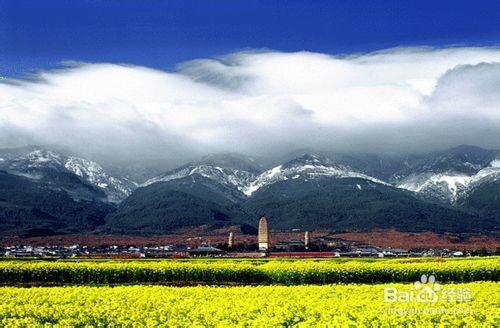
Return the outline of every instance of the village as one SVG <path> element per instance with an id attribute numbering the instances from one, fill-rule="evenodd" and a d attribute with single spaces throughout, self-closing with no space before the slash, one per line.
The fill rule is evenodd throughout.
<path id="1" fill-rule="evenodd" d="M 466 251 L 459 249 L 433 248 L 406 249 L 386 247 L 380 247 L 341 238 L 335 238 L 327 236 L 311 237 L 309 230 L 302 233 L 302 238 L 295 237 L 284 240 L 279 240 L 273 243 L 270 242 L 272 234 L 269 229 L 267 219 L 263 216 L 259 221 L 258 235 L 254 243 L 235 243 L 235 232 L 230 232 L 225 243 L 218 243 L 202 242 L 197 246 L 187 243 L 180 243 L 164 245 L 147 245 L 143 246 L 125 245 L 110 245 L 90 246 L 77 244 L 68 246 L 46 245 L 42 246 L 16 245 L 0 247 L 0 256 L 19 258 L 123 258 L 181 258 L 200 257 L 255 258 L 267 257 L 271 258 L 288 257 L 301 258 L 354 257 L 370 257 L 374 258 L 395 257 L 451 257 L 496 255 L 491 251 Z"/>

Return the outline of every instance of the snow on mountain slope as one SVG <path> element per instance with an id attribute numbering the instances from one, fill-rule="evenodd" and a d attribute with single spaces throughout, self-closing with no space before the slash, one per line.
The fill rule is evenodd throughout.
<path id="1" fill-rule="evenodd" d="M 261 169 L 259 164 L 252 158 L 241 155 L 228 153 L 222 154 L 214 154 L 206 156 L 199 161 L 190 163 L 165 173 L 157 177 L 150 179 L 140 186 L 147 186 L 154 183 L 170 181 L 196 175 L 201 176 L 236 191 L 241 197 L 245 197 L 243 192 L 248 184 L 254 179 L 256 175 Z"/>
<path id="2" fill-rule="evenodd" d="M 447 201 L 454 204 L 459 198 L 463 198 L 473 188 L 487 181 L 496 180 L 500 179 L 500 159 L 495 159 L 486 167 L 473 174 L 468 175 L 463 173 L 456 172 L 436 173 L 424 173 L 411 175 L 400 182 L 397 187 L 420 193 L 426 196 Z"/>
<path id="3" fill-rule="evenodd" d="M 133 190 L 137 187 L 136 183 L 127 179 L 121 179 L 108 175 L 100 165 L 95 162 L 76 157 L 70 156 L 66 161 L 64 165 L 66 169 L 80 177 L 85 181 L 103 190 L 106 194 L 110 202 L 119 202 L 131 194 Z"/>
<path id="4" fill-rule="evenodd" d="M 324 177 L 351 178 L 360 178 L 379 183 L 386 184 L 385 182 L 375 178 L 353 170 L 347 166 L 332 163 L 329 159 L 307 154 L 282 165 L 277 166 L 259 175 L 243 190 L 248 197 L 261 188 L 274 183 L 291 179 L 312 179 Z"/>
<path id="5" fill-rule="evenodd" d="M 404 189 L 423 194 L 427 196 L 445 201 L 453 202 L 457 199 L 458 195 L 466 189 L 472 178 L 472 177 L 459 173 L 453 173 L 425 173 L 409 176 L 396 186 L 399 188 Z"/>
<path id="6" fill-rule="evenodd" d="M 481 170 L 476 174 L 474 175 L 469 183 L 468 188 L 469 190 L 485 182 L 498 181 L 500 180 L 500 159 L 496 159 L 491 162 L 489 166 Z"/>
<path id="7" fill-rule="evenodd" d="M 214 166 L 207 164 L 200 164 L 198 165 L 189 165 L 167 173 L 158 177 L 153 178 L 145 182 L 142 186 L 147 186 L 154 183 L 171 181 L 172 180 L 179 179 L 197 174 L 215 181 L 223 185 L 230 187 L 235 188 L 241 192 L 243 192 L 248 184 L 254 179 L 254 174 L 250 172 L 243 170 L 227 167 Z"/>
<path id="8" fill-rule="evenodd" d="M 323 177 L 334 177 L 343 178 L 352 177 L 361 178 L 376 182 L 385 184 L 385 182 L 361 173 L 357 172 L 346 166 L 332 163 L 328 159 L 313 155 L 304 155 L 300 157 L 266 171 L 260 174 L 233 167 L 224 167 L 218 166 L 212 163 L 193 163 L 151 179 L 145 182 L 142 186 L 147 186 L 154 183 L 163 182 L 179 179 L 189 176 L 198 175 L 208 178 L 218 183 L 235 189 L 249 197 L 256 191 L 265 186 L 281 181 L 291 179 L 313 179 Z"/>
<path id="9" fill-rule="evenodd" d="M 22 156 L 15 156 L 8 154 L 6 159 L 2 162 L 2 166 L 4 166 L 9 170 L 15 172 L 23 173 L 27 176 L 29 176 L 29 173 L 37 170 L 35 169 L 48 168 L 58 170 L 62 169 L 64 167 L 63 160 L 61 156 L 51 151 L 43 150 L 34 150 Z"/>
<path id="10" fill-rule="evenodd" d="M 0 162 L 0 168 L 10 173 L 34 179 L 39 179 L 45 176 L 48 169 L 54 172 L 69 172 L 78 176 L 86 183 L 104 191 L 107 197 L 109 202 L 119 202 L 127 197 L 137 187 L 135 183 L 129 180 L 118 178 L 108 175 L 100 165 L 95 162 L 73 156 L 66 156 L 50 150 L 42 149 L 34 149 L 23 154 L 11 153 L 4 153 Z"/>

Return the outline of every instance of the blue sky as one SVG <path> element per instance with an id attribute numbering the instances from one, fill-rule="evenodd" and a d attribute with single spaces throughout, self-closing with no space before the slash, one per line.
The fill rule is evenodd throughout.
<path id="1" fill-rule="evenodd" d="M 97 156 L 110 156 L 124 160 L 162 156 L 179 164 L 209 153 L 231 151 L 263 156 L 308 148 L 336 151 L 383 152 L 395 153 L 437 150 L 464 144 L 500 149 L 500 97 L 500 1 L 397 0 L 393 1 L 279 1 L 101 0 L 0 0 L 0 148 L 33 144 L 55 144 Z M 55 70 L 66 60 L 80 63 Z M 361 53 L 356 56 L 327 56 L 353 53 Z M 226 56 L 224 61 L 212 60 L 217 56 Z"/>
<path id="2" fill-rule="evenodd" d="M 290 52 L 304 50 L 331 54 L 365 52 L 399 46 L 429 45 L 440 47 L 452 45 L 496 46 L 500 44 L 500 1 L 276 1 L 267 0 L 257 1 L 200 1 L 180 0 L 158 1 L 136 0 L 77 1 L 73 0 L 14 0 L 10 1 L 0 0 L 0 76 L 18 76 L 31 71 L 55 67 L 65 60 L 96 62 L 127 63 L 169 70 L 173 70 L 178 63 L 192 59 L 218 56 L 242 50 L 263 48 Z"/>

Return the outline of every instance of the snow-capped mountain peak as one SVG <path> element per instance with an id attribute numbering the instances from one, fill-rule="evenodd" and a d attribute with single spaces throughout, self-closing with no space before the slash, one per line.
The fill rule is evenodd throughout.
<path id="1" fill-rule="evenodd" d="M 347 166 L 335 164 L 328 159 L 320 156 L 308 154 L 304 154 L 283 164 L 274 167 L 259 174 L 234 167 L 225 167 L 216 165 L 213 163 L 192 163 L 149 180 L 145 182 L 142 186 L 147 186 L 159 182 L 165 182 L 190 176 L 199 175 L 208 178 L 221 184 L 237 190 L 248 197 L 261 188 L 267 185 L 290 179 L 313 179 L 323 177 L 354 177 L 366 179 L 379 183 L 385 183 L 377 179 L 355 171 Z"/>
<path id="2" fill-rule="evenodd" d="M 191 164 L 169 172 L 157 177 L 150 179 L 140 186 L 147 186 L 154 183 L 163 182 L 179 179 L 189 176 L 199 175 L 215 181 L 223 185 L 235 188 L 242 192 L 249 181 L 253 180 L 254 174 L 247 171 L 234 168 L 215 166 L 207 164 Z"/>
<path id="3" fill-rule="evenodd" d="M 458 195 L 466 189 L 472 178 L 462 173 L 452 172 L 445 173 L 426 173 L 413 175 L 408 177 L 398 184 L 397 187 L 419 193 L 426 194 L 435 198 L 453 202 L 457 199 Z"/>
<path id="4" fill-rule="evenodd" d="M 349 167 L 344 165 L 336 164 L 326 158 L 315 155 L 306 154 L 300 157 L 266 171 L 256 177 L 244 190 L 245 195 L 250 196 L 255 192 L 265 186 L 281 181 L 292 179 L 313 179 L 325 177 L 348 178 L 360 178 L 379 183 L 385 184 L 383 181 L 356 171 Z"/>
<path id="5" fill-rule="evenodd" d="M 500 159 L 493 159 L 488 166 L 481 169 L 476 174 L 467 174 L 460 172 L 452 172 L 437 173 L 427 172 L 408 176 L 397 185 L 397 187 L 423 194 L 429 197 L 444 200 L 454 204 L 459 199 L 464 197 L 471 189 L 484 182 L 500 178 Z"/>
<path id="6" fill-rule="evenodd" d="M 243 197 L 243 192 L 248 184 L 254 179 L 260 167 L 254 159 L 239 155 L 233 154 L 215 154 L 204 157 L 200 161 L 187 164 L 146 181 L 142 186 L 146 186 L 160 182 L 166 182 L 191 176 L 202 176 L 222 185 L 238 191 Z"/>
<path id="7" fill-rule="evenodd" d="M 489 166 L 484 168 L 478 172 L 478 173 L 473 176 L 469 184 L 472 186 L 483 182 L 487 180 L 487 181 L 498 180 L 500 179 L 500 159 L 496 159 L 491 162 Z"/>
<path id="8" fill-rule="evenodd" d="M 61 156 L 49 150 L 36 150 L 27 154 L 23 159 L 27 161 L 31 166 L 46 166 L 47 164 L 58 165 L 62 165 L 62 161 Z"/>
<path id="9" fill-rule="evenodd" d="M 82 181 L 103 191 L 110 202 L 119 202 L 128 196 L 136 188 L 136 184 L 130 180 L 118 178 L 108 175 L 100 165 L 92 161 L 74 156 L 67 155 L 48 149 L 30 147 L 28 150 L 16 149 L 2 153 L 2 161 L 0 161 L 0 168 L 12 174 L 18 175 L 34 179 L 53 179 L 52 175 L 57 172 L 62 173 L 71 173 L 77 175 Z"/>
<path id="10" fill-rule="evenodd" d="M 67 170 L 75 174 L 91 184 L 103 190 L 106 194 L 110 202 L 119 202 L 131 194 L 132 191 L 137 187 L 136 183 L 126 179 L 119 179 L 108 175 L 100 165 L 95 162 L 81 158 L 70 156 L 67 159 L 64 165 Z"/>

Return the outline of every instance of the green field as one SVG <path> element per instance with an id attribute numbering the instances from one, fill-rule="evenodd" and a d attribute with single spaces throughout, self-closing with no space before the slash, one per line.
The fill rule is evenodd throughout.
<path id="1" fill-rule="evenodd" d="M 499 281 L 500 262 L 498 257 L 486 258 L 438 259 L 433 258 L 411 259 L 249 259 L 129 260 L 70 260 L 60 261 L 10 260 L 0 261 L 0 327 L 69 327 L 73 326 L 84 327 L 158 327 L 367 327 L 500 327 L 500 285 Z M 428 288 L 432 289 L 436 299 L 414 297 Z M 422 274 L 435 276 L 436 280 L 415 284 Z"/>

